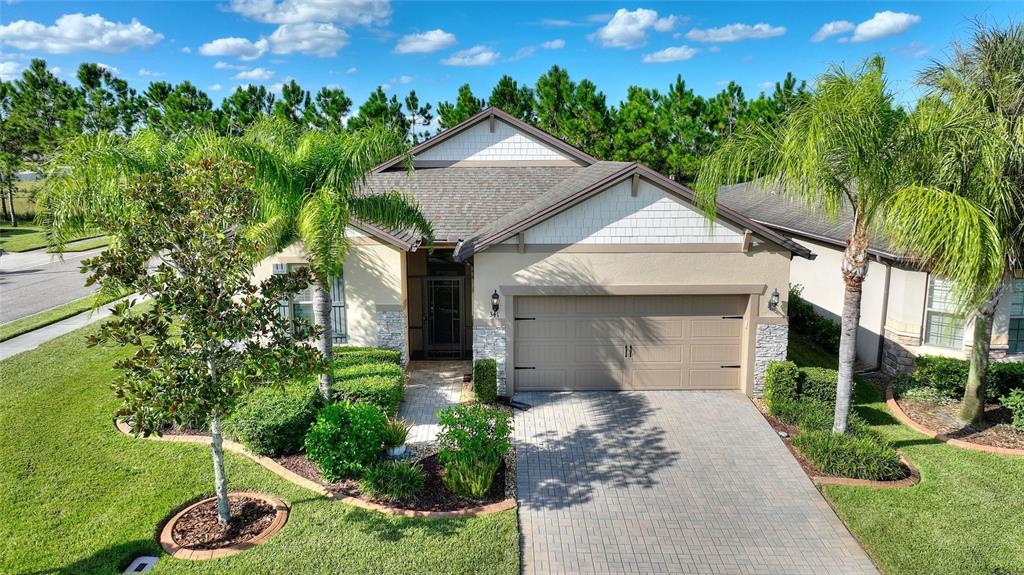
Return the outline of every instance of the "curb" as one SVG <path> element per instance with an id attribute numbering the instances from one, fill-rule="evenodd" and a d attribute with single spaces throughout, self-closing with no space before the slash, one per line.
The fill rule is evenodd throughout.
<path id="1" fill-rule="evenodd" d="M 994 454 L 1024 457 L 1024 449 L 1018 449 L 998 447 L 974 443 L 950 437 L 931 430 L 912 420 L 902 409 L 894 397 L 893 386 L 889 385 L 886 389 L 886 402 L 893 416 L 902 423 L 920 433 L 944 443 L 966 449 Z"/>
<path id="2" fill-rule="evenodd" d="M 288 520 L 290 509 L 286 502 L 276 497 L 256 492 L 230 492 L 229 496 L 239 496 L 260 499 L 272 505 L 276 511 L 276 515 L 269 526 L 252 539 L 226 547 L 206 550 L 200 549 L 191 549 L 179 546 L 173 539 L 173 528 L 176 522 L 185 514 L 194 508 L 206 502 L 215 500 L 215 497 L 205 498 L 184 508 L 171 517 L 164 525 L 160 533 L 159 542 L 164 551 L 176 559 L 195 560 L 208 560 L 235 555 L 266 541 L 280 531 Z"/>
<path id="3" fill-rule="evenodd" d="M 517 504 L 516 499 L 508 498 L 494 503 L 452 511 L 426 511 L 405 509 L 372 502 L 349 496 L 333 493 L 323 486 L 291 471 L 270 458 L 252 454 L 239 443 L 225 439 L 222 444 L 224 449 L 252 460 L 274 474 L 292 483 L 315 492 L 321 496 L 334 499 L 353 506 L 394 516 L 435 520 L 474 517 L 492 514 L 516 508 Z M 211 437 L 202 435 L 175 435 L 155 436 L 142 438 L 148 440 L 209 445 Z M 127 424 L 115 419 L 114 423 L 117 430 L 123 434 L 133 436 Z"/>

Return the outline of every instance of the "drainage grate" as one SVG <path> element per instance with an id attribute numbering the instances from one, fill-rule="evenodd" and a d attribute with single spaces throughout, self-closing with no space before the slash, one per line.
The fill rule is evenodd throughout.
<path id="1" fill-rule="evenodd" d="M 158 561 L 158 558 L 153 556 L 141 556 L 134 559 L 124 571 L 123 574 L 141 574 L 148 573 L 155 565 Z"/>

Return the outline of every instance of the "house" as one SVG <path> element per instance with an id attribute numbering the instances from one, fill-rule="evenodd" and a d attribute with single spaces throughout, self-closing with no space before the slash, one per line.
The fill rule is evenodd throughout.
<path id="1" fill-rule="evenodd" d="M 435 242 L 429 249 L 412 236 L 353 222 L 349 231 L 351 246 L 342 277 L 335 280 L 335 342 L 400 349 L 408 359 L 489 358 L 497 359 L 500 392 L 508 396 L 516 390 L 669 389 L 733 389 L 759 394 L 766 363 L 785 358 L 788 332 L 784 311 L 792 260 L 812 257 L 810 250 L 782 234 L 725 207 L 711 221 L 694 204 L 693 190 L 636 163 L 601 161 L 497 109 L 489 108 L 412 149 L 414 171 L 408 171 L 398 157 L 377 167 L 367 181 L 367 192 L 398 190 L 413 197 L 434 226 Z M 305 263 L 301 247 L 294 246 L 261 262 L 256 274 L 263 277 Z M 297 295 L 289 313 L 310 316 L 312 307 L 308 294 Z"/>
<path id="2" fill-rule="evenodd" d="M 887 244 L 884 235 L 876 232 L 872 236 L 867 277 L 864 283 L 857 343 L 857 360 L 861 368 L 879 368 L 890 374 L 912 371 L 914 357 L 924 354 L 966 358 L 972 346 L 972 322 L 956 314 L 949 300 L 950 285 L 941 278 L 920 270 Z M 824 316 L 839 322 L 843 305 L 844 289 L 840 265 L 852 218 L 841 216 L 833 220 L 795 200 L 782 196 L 775 191 L 764 192 L 750 184 L 737 184 L 719 189 L 719 203 L 745 215 L 754 221 L 788 237 L 818 255 L 814 260 L 794 259 L 790 272 L 791 282 L 803 286 L 802 296 Z M 1000 360 L 1024 360 L 1024 273 L 1006 283 L 994 319 L 990 353 L 992 358 Z"/>

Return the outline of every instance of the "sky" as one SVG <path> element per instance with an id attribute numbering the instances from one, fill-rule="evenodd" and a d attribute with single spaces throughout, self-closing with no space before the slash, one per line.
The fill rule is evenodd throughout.
<path id="1" fill-rule="evenodd" d="M 1024 14 L 1021 3 L 903 2 L 862 3 L 846 2 L 787 3 L 771 2 L 446 2 L 370 0 L 226 0 L 220 1 L 72 2 L 0 0 L 0 78 L 11 80 L 35 57 L 43 58 L 70 82 L 80 62 L 102 62 L 141 91 L 153 80 L 192 81 L 217 103 L 241 84 L 263 84 L 279 91 L 281 83 L 294 78 L 307 89 L 342 87 L 358 106 L 378 85 L 402 98 L 412 89 L 426 102 L 454 100 L 458 86 L 468 82 L 479 97 L 485 97 L 504 73 L 530 85 L 554 63 L 567 69 L 574 80 L 589 78 L 608 96 L 609 105 L 621 101 L 632 84 L 664 90 L 679 74 L 699 95 L 712 95 L 733 79 L 751 96 L 768 91 L 789 72 L 809 81 L 832 65 L 853 67 L 875 53 L 886 57 L 889 79 L 901 102 L 911 102 L 919 90 L 914 83 L 915 73 L 935 59 L 944 59 L 952 42 L 968 40 L 974 18 L 1001 25 Z"/>

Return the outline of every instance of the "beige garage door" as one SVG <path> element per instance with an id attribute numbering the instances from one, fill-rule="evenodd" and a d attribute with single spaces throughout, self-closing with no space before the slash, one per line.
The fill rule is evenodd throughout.
<path id="1" fill-rule="evenodd" d="M 514 356 L 516 390 L 593 390 L 616 389 L 656 390 L 689 389 L 739 389 L 742 368 L 741 345 L 746 296 L 724 295 L 668 295 L 664 296 L 569 296 L 517 297 L 515 302 Z"/>

